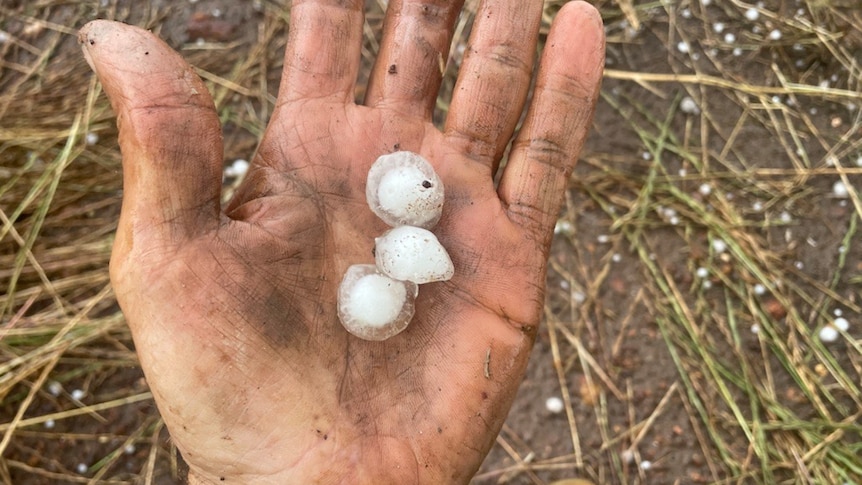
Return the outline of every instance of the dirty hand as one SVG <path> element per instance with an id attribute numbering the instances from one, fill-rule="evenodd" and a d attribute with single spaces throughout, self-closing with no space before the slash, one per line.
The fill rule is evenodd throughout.
<path id="1" fill-rule="evenodd" d="M 272 118 L 247 177 L 228 207 L 220 207 L 223 154 L 218 116 L 206 87 L 182 58 L 154 36 L 138 28 L 106 21 L 91 22 L 79 34 L 86 59 L 97 73 L 117 115 L 123 156 L 124 200 L 111 263 L 111 276 L 118 300 L 130 326 L 144 372 L 173 439 L 189 465 L 191 483 L 455 483 L 468 481 L 492 446 L 522 378 L 540 318 L 550 234 L 570 174 L 590 123 L 603 65 L 603 31 L 598 13 L 584 2 L 569 3 L 559 12 L 545 44 L 534 93 L 496 189 L 493 178 L 526 103 L 542 10 L 542 0 L 489 0 L 481 3 L 443 130 L 433 127 L 431 117 L 461 2 L 391 0 L 380 51 L 363 104 L 353 103 L 363 34 L 363 1 L 296 0 L 293 6 L 281 88 Z M 444 214 L 435 231 L 455 262 L 454 279 L 422 286 L 410 328 L 385 342 L 361 341 L 343 330 L 336 316 L 336 289 L 349 264 L 371 262 L 372 240 L 387 229 L 365 204 L 364 185 L 368 168 L 379 155 L 400 149 L 416 151 L 432 162 L 447 188 Z"/>

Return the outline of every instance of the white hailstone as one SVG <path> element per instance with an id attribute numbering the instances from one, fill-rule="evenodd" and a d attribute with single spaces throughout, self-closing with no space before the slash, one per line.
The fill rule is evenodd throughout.
<path id="1" fill-rule="evenodd" d="M 802 270 L 804 267 L 804 263 L 801 261 L 797 261 L 793 264 L 797 268 L 795 269 Z"/>
<path id="2" fill-rule="evenodd" d="M 439 242 L 433 233 L 425 229 L 409 226 L 400 226 L 388 231 L 381 236 L 375 239 L 375 261 L 378 269 L 390 277 L 399 280 L 421 284 L 452 279 L 454 272 L 454 267 L 446 250 Z"/>
<path id="3" fill-rule="evenodd" d="M 760 14 L 758 10 L 757 9 L 752 7 L 753 8 L 748 8 L 745 13 L 745 17 L 750 21 L 755 21 L 759 18 Z"/>
<path id="4" fill-rule="evenodd" d="M 849 324 L 848 320 L 842 317 L 837 317 L 833 322 L 833 326 L 839 330 L 846 332 L 849 328 Z"/>
<path id="5" fill-rule="evenodd" d="M 612 262 L 618 263 L 619 262 L 622 260 L 622 256 L 618 253 L 614 253 L 611 258 Z"/>
<path id="6" fill-rule="evenodd" d="M 759 283 L 754 285 L 753 290 L 754 294 L 758 296 L 760 296 L 766 293 L 766 287 L 762 284 Z"/>
<path id="7" fill-rule="evenodd" d="M 711 289 L 713 285 L 712 281 L 708 280 L 704 280 L 702 283 L 702 288 L 706 290 Z"/>
<path id="8" fill-rule="evenodd" d="M 701 4 L 704 6 L 708 6 L 711 5 L 712 1 L 713 0 L 701 0 Z"/>
<path id="9" fill-rule="evenodd" d="M 221 17 L 223 13 L 221 9 L 216 7 L 211 10 L 211 15 L 216 18 L 217 18 Z"/>
<path id="10" fill-rule="evenodd" d="M 678 175 L 681 177 L 683 177 L 687 176 L 687 169 L 685 168 L 680 168 L 678 171 Z"/>
<path id="11" fill-rule="evenodd" d="M 679 41 L 681 42 L 678 42 L 677 47 L 678 51 L 685 54 L 690 52 L 690 46 L 687 42 L 683 41 Z"/>
<path id="12" fill-rule="evenodd" d="M 819 337 L 822 342 L 826 343 L 830 343 L 834 342 L 839 338 L 839 334 L 835 327 L 829 325 L 825 325 L 819 332 Z"/>
<path id="13" fill-rule="evenodd" d="M 57 381 L 50 381 L 48 384 L 48 392 L 53 396 L 57 397 L 62 393 L 63 387 L 61 383 Z"/>
<path id="14" fill-rule="evenodd" d="M 781 31 L 777 29 L 773 29 L 768 35 L 769 39 L 775 41 L 779 41 L 782 37 L 782 33 Z"/>
<path id="15" fill-rule="evenodd" d="M 736 38 L 735 34 L 731 33 L 727 33 L 726 35 L 725 33 L 724 39 L 726 43 L 731 44 L 735 42 Z"/>
<path id="16" fill-rule="evenodd" d="M 643 160 L 648 161 L 652 159 L 652 155 L 650 152 L 644 151 L 641 155 Z"/>
<path id="17" fill-rule="evenodd" d="M 620 454 L 620 458 L 623 462 L 627 464 L 631 464 L 634 462 L 635 456 L 633 451 L 629 449 L 625 449 L 627 450 L 623 450 Z"/>
<path id="18" fill-rule="evenodd" d="M 834 183 L 832 187 L 833 195 L 839 198 L 847 198 L 849 194 L 846 186 L 843 181 L 839 180 Z"/>
<path id="19" fill-rule="evenodd" d="M 0 44 L 4 43 L 8 41 L 9 37 L 8 33 L 4 32 L 5 31 L 0 31 Z"/>
<path id="20" fill-rule="evenodd" d="M 757 212 L 759 212 L 763 210 L 763 203 L 760 201 L 755 201 L 752 205 L 752 209 Z"/>
<path id="21" fill-rule="evenodd" d="M 643 460 L 639 465 L 640 469 L 645 471 L 651 469 L 652 467 L 652 462 L 648 460 Z"/>
<path id="22" fill-rule="evenodd" d="M 564 403 L 562 399 L 556 396 L 552 396 L 546 400 L 545 405 L 548 411 L 555 414 L 561 413 L 564 409 Z"/>
<path id="23" fill-rule="evenodd" d="M 410 225 L 428 229 L 434 226 L 440 219 L 444 198 L 444 186 L 429 162 L 415 152 L 399 151 L 379 157 L 369 170 L 366 188 L 366 196 L 369 206 L 374 213 L 390 226 Z"/>
<path id="24" fill-rule="evenodd" d="M 721 33 L 723 32 L 725 28 L 725 24 L 721 22 L 717 22 L 713 24 L 713 31 L 716 33 Z"/>
<path id="25" fill-rule="evenodd" d="M 755 324 L 757 323 L 751 325 L 750 330 L 753 334 L 758 335 L 760 332 L 760 328 L 759 324 Z"/>
<path id="26" fill-rule="evenodd" d="M 571 235 L 575 233 L 574 227 L 572 223 L 566 220 L 558 220 L 555 225 L 554 232 L 555 235 Z"/>
<path id="27" fill-rule="evenodd" d="M 682 17 L 687 19 L 692 17 L 692 13 L 690 9 L 689 8 L 685 8 L 681 10 L 680 14 Z"/>
<path id="28" fill-rule="evenodd" d="M 679 217 L 677 216 L 671 216 L 668 220 L 668 222 L 672 225 L 678 225 L 680 221 Z"/>
<path id="29" fill-rule="evenodd" d="M 833 315 L 837 317 L 839 317 L 843 315 L 843 311 L 839 308 L 837 308 L 833 310 Z"/>
<path id="30" fill-rule="evenodd" d="M 85 141 L 87 145 L 91 146 L 96 144 L 97 143 L 99 139 L 99 135 L 97 133 L 93 132 L 88 132 L 85 137 Z"/>
<path id="31" fill-rule="evenodd" d="M 683 113 L 695 115 L 700 113 L 700 109 L 698 105 L 694 99 L 690 97 L 686 96 L 681 100 L 680 105 L 680 109 Z"/>
<path id="32" fill-rule="evenodd" d="M 703 267 L 699 267 L 698 269 L 697 267 L 696 273 L 695 273 L 698 278 L 703 279 L 709 276 L 709 271 L 707 268 Z"/>
<path id="33" fill-rule="evenodd" d="M 123 451 L 125 454 L 130 455 L 134 454 L 136 450 L 136 447 L 134 443 L 129 443 L 124 446 Z"/>
<path id="34" fill-rule="evenodd" d="M 727 243 L 721 239 L 714 239 L 712 242 L 712 247 L 715 252 L 720 254 L 721 253 L 725 252 L 727 248 Z"/>
<path id="35" fill-rule="evenodd" d="M 578 291 L 574 291 L 571 295 L 572 299 L 578 304 L 583 303 L 586 299 L 586 294 L 582 292 Z"/>
<path id="36" fill-rule="evenodd" d="M 601 244 L 604 244 L 609 242 L 610 241 L 610 237 L 608 235 L 602 234 L 598 236 L 597 237 L 597 242 Z"/>
<path id="37" fill-rule="evenodd" d="M 786 211 L 782 211 L 779 216 L 780 221 L 786 223 L 788 223 L 792 221 L 792 216 Z"/>
<path id="38" fill-rule="evenodd" d="M 706 183 L 704 183 L 699 186 L 698 191 L 703 195 L 708 195 L 712 192 L 712 188 L 710 184 Z"/>
<path id="39" fill-rule="evenodd" d="M 732 55 L 736 57 L 737 57 L 741 56 L 743 52 L 742 48 L 737 47 L 732 50 Z"/>
<path id="40" fill-rule="evenodd" d="M 856 159 L 855 163 L 857 167 L 862 167 L 862 155 L 861 155 Z"/>
<path id="41" fill-rule="evenodd" d="M 366 340 L 385 340 L 403 331 L 408 325 L 414 313 L 414 304 L 418 291 L 418 286 L 410 282 L 395 280 L 379 272 L 374 265 L 362 264 L 349 267 L 340 285 L 338 295 L 338 316 L 343 325 L 351 334 Z"/>
<path id="42" fill-rule="evenodd" d="M 54 419 L 49 419 L 44 422 L 44 427 L 47 429 L 52 429 L 55 427 L 56 423 Z"/>
<path id="43" fill-rule="evenodd" d="M 85 397 L 86 393 L 84 390 L 80 389 L 76 389 L 71 392 L 71 398 L 74 400 L 79 401 Z"/>
<path id="44" fill-rule="evenodd" d="M 76 468 L 76 469 L 79 474 L 86 474 L 89 468 L 85 463 L 79 463 Z"/>
<path id="45" fill-rule="evenodd" d="M 250 166 L 249 161 L 242 159 L 234 160 L 230 166 L 224 169 L 224 175 L 228 177 L 242 178 L 247 172 Z"/>

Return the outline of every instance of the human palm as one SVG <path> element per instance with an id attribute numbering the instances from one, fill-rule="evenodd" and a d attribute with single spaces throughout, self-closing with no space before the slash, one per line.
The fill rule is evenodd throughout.
<path id="1" fill-rule="evenodd" d="M 600 20 L 587 4 L 573 3 L 562 10 L 549 37 L 531 105 L 496 188 L 493 179 L 526 100 L 542 2 L 488 1 L 481 6 L 444 130 L 430 124 L 440 78 L 439 55 L 447 51 L 459 5 L 406 0 L 390 4 L 383 46 L 363 106 L 352 102 L 362 31 L 362 1 L 342 8 L 323 1 L 295 2 L 279 101 L 247 177 L 228 206 L 219 207 L 222 154 L 220 126 L 206 88 L 176 53 L 141 29 L 103 21 L 88 24 L 79 35 L 87 58 L 96 71 L 118 115 L 124 170 L 124 203 L 110 270 L 116 293 L 131 328 L 144 371 L 172 437 L 190 467 L 190 481 L 241 483 L 454 483 L 467 482 L 493 444 L 522 377 L 540 317 L 549 239 L 561 196 L 588 127 L 600 78 L 603 44 Z M 445 212 L 434 230 L 452 257 L 456 275 L 449 281 L 421 286 L 412 323 L 403 333 L 383 342 L 363 341 L 347 333 L 337 321 L 335 293 L 348 265 L 372 262 L 373 239 L 387 229 L 365 204 L 364 186 L 367 170 L 380 154 L 411 149 L 431 161 L 446 186 Z"/>

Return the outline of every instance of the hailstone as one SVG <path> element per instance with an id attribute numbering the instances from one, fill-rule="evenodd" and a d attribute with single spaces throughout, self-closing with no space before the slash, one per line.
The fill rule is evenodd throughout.
<path id="1" fill-rule="evenodd" d="M 415 226 L 429 229 L 435 225 L 441 217 L 444 198 L 444 186 L 429 162 L 416 153 L 405 151 L 399 151 L 379 157 L 369 170 L 366 187 L 366 196 L 369 206 L 374 213 L 390 226 L 395 227 L 403 225 Z"/>
<path id="2" fill-rule="evenodd" d="M 418 284 L 449 280 L 454 274 L 454 266 L 446 250 L 439 242 L 433 233 L 425 229 L 409 226 L 400 226 L 386 232 L 382 236 L 375 239 L 375 263 L 380 271 L 397 280 L 408 281 Z"/>
<path id="3" fill-rule="evenodd" d="M 379 272 L 373 264 L 357 264 L 349 267 L 343 278 L 338 291 L 338 316 L 343 325 L 351 334 L 366 340 L 385 340 L 403 331 L 408 325 L 414 313 L 415 298 L 418 294 L 418 286 L 412 282 L 395 280 Z"/>

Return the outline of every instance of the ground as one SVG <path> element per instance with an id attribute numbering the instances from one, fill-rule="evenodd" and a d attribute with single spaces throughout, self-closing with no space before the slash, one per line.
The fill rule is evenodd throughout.
<path id="1" fill-rule="evenodd" d="M 553 243 L 544 320 L 527 376 L 498 441 L 473 483 L 545 483 L 578 478 L 597 484 L 756 483 L 862 483 L 862 379 L 860 296 L 862 249 L 856 233 L 862 206 L 857 190 L 862 184 L 862 86 L 862 15 L 853 1 L 654 1 L 594 1 L 602 12 L 608 37 L 606 77 L 591 136 L 572 179 Z M 154 407 L 108 284 L 107 262 L 120 199 L 119 158 L 113 117 L 75 46 L 74 32 L 90 18 L 116 18 L 154 29 L 195 65 L 212 88 L 225 126 L 226 163 L 251 156 L 276 92 L 287 12 L 273 2 L 49 1 L 35 3 L 11 0 L 0 6 L 0 284 L 6 291 L 0 302 L 0 476 L 4 483 L 179 483 L 183 468 Z M 365 64 L 373 59 L 382 16 L 378 2 L 369 1 Z M 465 41 L 455 41 L 438 107 L 442 120 Z M 475 2 L 469 0 L 458 31 L 467 34 Z M 823 332 L 843 325 L 848 324 L 831 343 Z M 548 19 L 562 2 L 547 1 Z M 561 410 L 548 405 L 548 398 L 560 398 Z M 226 179 L 226 198 L 235 181 Z"/>

